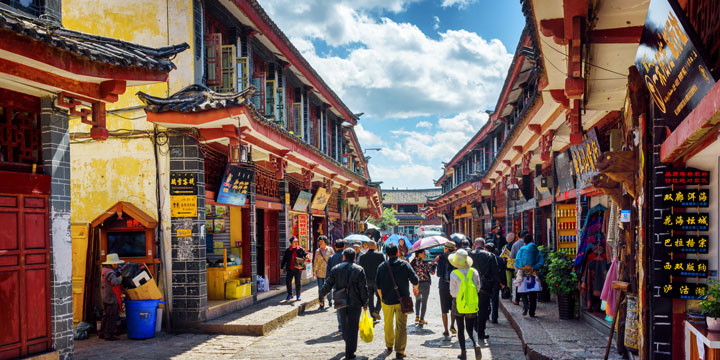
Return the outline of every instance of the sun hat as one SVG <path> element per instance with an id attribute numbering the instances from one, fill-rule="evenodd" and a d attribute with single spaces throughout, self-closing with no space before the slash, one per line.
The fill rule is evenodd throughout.
<path id="1" fill-rule="evenodd" d="M 444 247 L 449 249 L 454 250 L 458 247 L 457 246 L 453 241 L 449 241 L 444 244 Z"/>
<path id="2" fill-rule="evenodd" d="M 106 258 L 106 261 L 101 264 L 106 265 L 110 265 L 126 263 L 125 262 L 124 260 L 120 260 L 119 257 L 117 253 L 110 253 L 112 254 L 108 254 Z"/>
<path id="3" fill-rule="evenodd" d="M 464 269 L 468 268 L 472 266 L 473 260 L 468 255 L 467 251 L 463 249 L 459 249 L 456 253 L 452 254 L 448 257 L 450 264 L 456 268 L 460 269 Z"/>

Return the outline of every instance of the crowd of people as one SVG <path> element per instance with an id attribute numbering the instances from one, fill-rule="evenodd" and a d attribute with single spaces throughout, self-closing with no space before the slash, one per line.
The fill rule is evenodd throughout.
<path id="1" fill-rule="evenodd" d="M 345 359 L 354 359 L 358 340 L 358 330 L 362 309 L 367 310 L 375 321 L 384 320 L 385 357 L 395 352 L 395 359 L 405 359 L 407 339 L 407 317 L 414 312 L 416 326 L 421 327 L 429 323 L 425 319 L 433 275 L 437 277 L 441 314 L 444 331 L 442 335 L 448 340 L 456 333 L 461 350 L 458 359 L 467 359 L 466 336 L 472 342 L 475 359 L 481 359 L 481 346 L 488 337 L 486 330 L 487 321 L 497 324 L 499 299 L 501 292 L 517 306 L 522 301 L 523 315 L 535 316 L 538 289 L 523 280 L 528 269 L 539 270 L 544 260 L 531 235 L 522 231 L 518 240 L 512 231 L 505 237 L 498 235 L 486 239 L 476 238 L 471 246 L 467 239 L 459 243 L 448 241 L 443 246 L 444 252 L 431 261 L 427 261 L 425 250 L 409 253 L 409 246 L 404 242 L 384 244 L 382 252 L 378 251 L 378 243 L 370 242 L 362 246 L 338 240 L 330 248 L 327 238 L 320 236 L 312 261 L 312 270 L 318 286 L 320 310 L 333 306 L 334 299 L 338 322 L 338 332 L 345 342 Z M 287 300 L 293 300 L 293 281 L 295 281 L 295 299 L 301 299 L 300 275 L 309 254 L 300 247 L 296 238 L 292 238 L 290 247 L 285 251 L 281 265 L 286 274 Z M 414 305 L 411 296 L 411 288 L 415 298 Z"/>

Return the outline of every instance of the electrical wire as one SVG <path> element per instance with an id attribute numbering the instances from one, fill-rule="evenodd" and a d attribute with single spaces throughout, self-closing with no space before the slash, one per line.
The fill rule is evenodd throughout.
<path id="1" fill-rule="evenodd" d="M 628 75 L 629 74 L 625 74 L 597 65 L 585 60 L 582 62 L 590 66 L 612 73 L 622 76 L 624 80 Z M 564 52 L 558 49 L 557 49 L 541 37 L 539 37 L 543 43 L 545 43 L 549 48 L 562 55 L 567 59 L 570 57 Z"/>

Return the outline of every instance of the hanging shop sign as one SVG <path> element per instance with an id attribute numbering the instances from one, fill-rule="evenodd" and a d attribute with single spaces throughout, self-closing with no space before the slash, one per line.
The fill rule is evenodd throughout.
<path id="1" fill-rule="evenodd" d="M 709 245 L 709 237 L 706 235 L 667 235 L 662 238 L 663 247 L 670 253 L 694 253 L 707 254 Z"/>
<path id="2" fill-rule="evenodd" d="M 578 176 L 578 188 L 583 188 L 588 185 L 593 176 L 597 175 L 599 172 L 596 167 L 597 162 L 600 157 L 601 153 L 597 137 L 597 132 L 595 128 L 593 128 L 586 133 L 586 139 L 579 145 L 574 145 L 569 148 L 572 156 L 573 166 L 575 172 Z"/>
<path id="3" fill-rule="evenodd" d="M 314 197 L 311 205 L 311 209 L 316 210 L 320 210 L 320 211 L 324 210 L 330 198 L 330 194 L 326 190 L 324 187 L 319 187 Z"/>
<path id="4" fill-rule="evenodd" d="M 472 206 L 470 205 L 462 205 L 454 208 L 454 217 L 457 218 L 469 217 L 472 216 Z"/>
<path id="5" fill-rule="evenodd" d="M 671 276 L 694 277 L 708 278 L 708 260 L 680 259 L 666 260 L 663 265 L 663 269 L 670 271 Z"/>
<path id="6" fill-rule="evenodd" d="M 254 173 L 251 169 L 228 164 L 224 173 L 223 180 L 215 202 L 219 203 L 238 206 L 243 206 L 246 202 L 250 184 L 253 181 Z"/>
<path id="7" fill-rule="evenodd" d="M 686 213 L 676 213 L 665 215 L 662 224 L 666 231 L 708 231 L 709 227 L 709 220 L 710 218 L 709 213 L 693 213 L 690 212 Z"/>
<path id="8" fill-rule="evenodd" d="M 197 195 L 176 195 L 171 197 L 171 217 L 197 217 Z"/>
<path id="9" fill-rule="evenodd" d="M 709 191 L 708 189 L 683 189 L 679 190 L 667 189 L 662 193 L 664 207 L 685 208 L 708 207 Z"/>
<path id="10" fill-rule="evenodd" d="M 557 189 L 556 193 L 563 193 L 575 189 L 575 181 L 573 177 L 573 168 L 571 164 L 570 156 L 567 151 L 558 154 L 555 158 L 555 164 L 554 168 L 557 180 Z"/>
<path id="11" fill-rule="evenodd" d="M 684 299 L 700 299 L 704 298 L 707 287 L 705 284 L 699 284 L 680 282 L 674 282 L 670 283 L 665 283 L 661 285 L 661 289 L 660 293 L 662 297 L 666 297 Z"/>
<path id="12" fill-rule="evenodd" d="M 666 119 L 672 131 L 699 103 L 713 86 L 715 82 L 704 59 L 704 52 L 681 8 L 673 0 L 651 0 L 641 40 L 635 59 L 635 65 L 644 80 L 648 90 L 661 114 L 658 116 Z"/>
<path id="13" fill-rule="evenodd" d="M 302 191 L 300 191 L 293 207 L 293 211 L 304 212 L 305 212 L 312 198 L 312 194 L 308 192 Z"/>
<path id="14" fill-rule="evenodd" d="M 701 170 L 694 168 L 682 168 L 678 169 L 674 169 L 665 171 L 660 180 L 663 183 L 667 185 L 709 185 L 710 179 L 710 175 L 709 171 Z"/>
<path id="15" fill-rule="evenodd" d="M 170 195 L 197 195 L 196 177 L 196 173 L 178 172 L 170 172 Z"/>

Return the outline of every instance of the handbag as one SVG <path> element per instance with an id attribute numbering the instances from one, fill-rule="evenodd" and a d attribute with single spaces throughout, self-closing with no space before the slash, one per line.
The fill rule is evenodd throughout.
<path id="1" fill-rule="evenodd" d="M 410 314 L 414 313 L 413 302 L 412 298 L 409 296 L 401 296 L 391 268 L 389 262 L 385 260 L 386 265 L 392 281 L 393 283 L 394 289 L 399 299 L 400 304 L 402 313 L 406 314 Z"/>
<path id="2" fill-rule="evenodd" d="M 333 292 L 334 308 L 337 309 L 341 309 L 347 307 L 349 304 L 349 288 L 351 277 L 351 269 L 348 269 L 348 278 L 346 283 L 346 287 L 341 289 L 336 290 Z M 349 266 L 352 267 L 352 264 Z"/>

